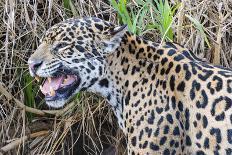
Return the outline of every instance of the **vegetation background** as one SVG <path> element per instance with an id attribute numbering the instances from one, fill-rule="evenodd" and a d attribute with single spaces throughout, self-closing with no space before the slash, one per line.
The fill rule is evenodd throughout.
<path id="1" fill-rule="evenodd" d="M 27 62 L 29 56 L 36 49 L 39 44 L 39 40 L 46 30 L 54 24 L 71 17 L 79 18 L 87 16 L 95 16 L 106 20 L 116 24 L 127 24 L 130 30 L 135 33 L 155 42 L 170 41 L 177 42 L 190 49 L 199 57 L 217 65 L 222 65 L 226 67 L 232 67 L 232 0 L 119 0 L 29 0 L 4 0 L 0 2 L 0 98 L 0 154 L 65 154 L 109 154 L 115 151 L 119 154 L 126 154 L 125 141 L 124 137 L 117 125 L 115 117 L 110 109 L 103 99 L 94 95 L 86 93 L 81 93 L 77 95 L 76 99 L 63 109 L 51 109 L 44 104 L 43 96 L 38 90 L 38 84 L 34 79 L 29 76 Z"/>

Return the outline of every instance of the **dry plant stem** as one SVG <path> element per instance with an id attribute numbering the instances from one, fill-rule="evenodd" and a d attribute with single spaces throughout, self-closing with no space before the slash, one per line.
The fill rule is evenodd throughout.
<path id="1" fill-rule="evenodd" d="M 45 116 L 46 114 L 55 115 L 60 113 L 60 110 L 53 110 L 55 111 L 49 110 L 40 110 L 26 106 L 20 101 L 18 99 L 14 98 L 12 94 L 7 91 L 7 89 L 5 89 L 0 83 L 0 93 L 4 95 L 8 100 L 14 100 L 17 106 L 23 109 L 25 109 L 26 112 L 28 112 L 36 114 L 41 116 Z"/>
<path id="2" fill-rule="evenodd" d="M 222 64 L 220 62 L 220 56 L 221 46 L 221 42 L 223 34 L 222 35 L 223 31 L 223 27 L 222 23 L 229 17 L 231 13 L 230 12 L 228 13 L 224 16 L 223 16 L 222 12 L 221 8 L 222 10 L 222 5 L 224 4 L 220 3 L 218 7 L 219 13 L 218 28 L 217 38 L 215 46 L 214 56 L 213 61 L 214 64 L 218 65 Z"/>
<path id="3" fill-rule="evenodd" d="M 67 134 L 68 134 L 68 132 L 73 124 L 76 123 L 78 118 L 80 118 L 80 115 L 77 115 L 77 116 L 75 119 L 74 116 L 72 116 L 65 120 L 65 121 L 64 125 L 62 125 L 64 128 L 62 133 L 56 141 L 53 146 L 51 152 L 50 150 L 49 154 L 54 154 L 54 153 L 62 142 Z"/>
<path id="4" fill-rule="evenodd" d="M 182 27 L 183 23 L 184 13 L 185 1 L 183 0 L 181 4 L 180 11 L 178 17 L 177 33 L 177 43 L 181 43 L 182 35 Z"/>
<path id="5" fill-rule="evenodd" d="M 220 63 L 220 57 L 221 45 L 222 29 L 222 20 L 223 16 L 221 11 L 222 3 L 220 3 L 219 6 L 219 13 L 218 28 L 217 39 L 216 41 L 214 54 L 213 61 L 214 64 L 219 65 Z"/>
<path id="6" fill-rule="evenodd" d="M 4 153 L 13 149 L 24 142 L 28 139 L 30 138 L 34 138 L 48 135 L 49 133 L 49 131 L 38 131 L 40 132 L 33 133 L 27 136 L 24 136 L 15 140 L 1 148 L 0 151 Z M 1 155 L 1 152 L 0 154 Z"/>
<path id="7" fill-rule="evenodd" d="M 69 110 L 73 108 L 72 107 L 76 104 L 74 101 L 70 103 L 62 109 L 60 110 L 55 110 L 57 111 L 53 114 L 57 117 L 59 117 Z M 52 112 L 50 111 L 44 111 L 47 112 Z"/>

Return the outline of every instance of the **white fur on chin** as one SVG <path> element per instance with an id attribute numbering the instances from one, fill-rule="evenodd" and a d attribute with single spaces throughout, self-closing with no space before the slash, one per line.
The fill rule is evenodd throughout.
<path id="1" fill-rule="evenodd" d="M 49 107 L 56 108 L 60 108 L 64 106 L 67 101 L 65 100 L 56 100 L 54 101 L 46 101 L 46 103 Z"/>

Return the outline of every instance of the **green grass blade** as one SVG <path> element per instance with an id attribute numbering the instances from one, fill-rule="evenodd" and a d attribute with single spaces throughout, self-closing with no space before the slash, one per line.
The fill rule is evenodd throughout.
<path id="1" fill-rule="evenodd" d="M 192 17 L 189 15 L 185 15 L 194 25 L 195 28 L 199 31 L 201 35 L 204 39 L 208 47 L 210 47 L 210 44 L 206 34 L 204 30 L 204 26 L 196 19 Z"/>
<path id="2" fill-rule="evenodd" d="M 133 17 L 132 15 L 133 22 L 132 27 L 132 32 L 134 33 L 138 32 L 136 33 L 139 34 L 141 33 L 140 30 L 143 26 L 144 24 L 144 20 L 147 10 L 147 4 L 149 3 L 145 3 L 141 9 L 139 9 L 139 12 L 138 10 L 137 15 Z M 138 24 L 138 28 L 137 30 L 137 26 Z"/>
<path id="3" fill-rule="evenodd" d="M 78 16 L 77 10 L 76 9 L 72 1 L 73 0 L 63 0 L 63 5 L 65 9 L 66 14 L 68 17 L 69 19 L 69 17 Z"/>
<path id="4" fill-rule="evenodd" d="M 36 90 L 33 86 L 32 83 L 33 79 L 30 75 L 29 73 L 25 73 L 23 76 L 23 83 L 24 101 L 25 105 L 31 107 L 35 107 L 35 91 L 36 93 L 35 89 Z M 29 120 L 32 120 L 33 116 L 34 118 L 33 114 L 29 113 L 27 113 Z"/>
<path id="5" fill-rule="evenodd" d="M 174 36 L 173 31 L 171 28 L 171 25 L 173 21 L 173 13 L 172 9 L 167 0 L 154 0 L 156 7 L 155 6 L 153 7 L 158 9 L 154 9 L 154 13 L 155 13 L 154 17 L 156 20 L 157 24 L 154 25 L 159 25 L 159 28 L 158 28 L 162 36 L 162 38 L 164 38 L 170 41 L 173 41 Z"/>
<path id="6" fill-rule="evenodd" d="M 127 10 L 127 1 L 125 0 L 120 0 L 117 4 L 116 0 L 112 0 L 110 1 L 112 5 L 118 13 L 120 18 L 122 19 L 120 20 L 124 23 L 122 24 L 127 24 L 130 31 L 132 31 L 132 23 L 131 18 L 128 11 Z"/>

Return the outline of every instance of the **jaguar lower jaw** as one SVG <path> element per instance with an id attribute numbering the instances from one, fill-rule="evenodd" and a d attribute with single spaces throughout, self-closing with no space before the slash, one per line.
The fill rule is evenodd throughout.
<path id="1" fill-rule="evenodd" d="M 77 90 L 80 83 L 74 83 L 74 84 L 64 89 L 63 87 L 63 89 L 59 89 L 55 91 L 55 95 L 53 96 L 45 96 L 45 100 L 47 105 L 54 108 L 58 108 L 62 107 L 70 101 L 73 97 L 74 95 L 75 97 L 76 90 Z"/>
<path id="2" fill-rule="evenodd" d="M 62 76 L 54 78 L 50 77 L 46 78 L 46 79 L 44 83 L 40 88 L 42 92 L 45 96 L 45 100 L 47 105 L 54 108 L 58 108 L 62 107 L 67 103 L 70 101 L 77 91 L 79 87 L 81 82 L 81 78 L 79 76 L 73 75 L 62 75 Z"/>

